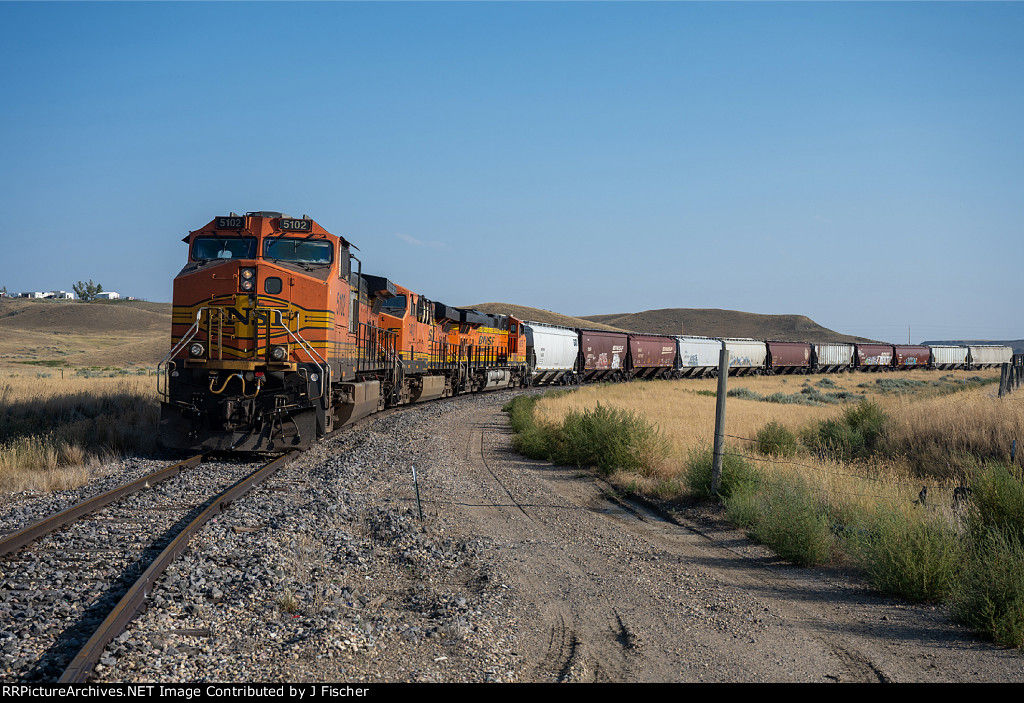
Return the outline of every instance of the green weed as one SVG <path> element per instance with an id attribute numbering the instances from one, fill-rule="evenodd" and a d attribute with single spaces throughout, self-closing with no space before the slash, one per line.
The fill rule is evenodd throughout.
<path id="1" fill-rule="evenodd" d="M 954 585 L 963 551 L 962 542 L 951 524 L 943 517 L 924 511 L 908 514 L 899 510 L 882 508 L 871 518 L 866 529 L 851 539 L 852 551 L 858 556 L 872 584 L 881 591 L 917 602 L 940 602 L 949 595 Z"/>
<path id="2" fill-rule="evenodd" d="M 533 418 L 534 406 L 541 396 L 520 396 L 505 406 L 516 435 L 514 446 L 521 453 L 532 458 L 549 460 L 556 464 L 583 467 L 596 466 L 599 472 L 606 475 L 618 470 L 630 472 L 649 473 L 653 466 L 669 452 L 667 442 L 657 428 L 636 413 L 599 404 L 593 409 L 571 412 L 564 417 L 560 425 L 553 427 L 538 426 Z"/>
<path id="3" fill-rule="evenodd" d="M 761 479 L 759 472 L 750 462 L 737 454 L 735 449 L 727 446 L 723 458 L 722 474 L 720 479 L 719 494 L 726 499 L 737 491 L 759 483 Z M 692 450 L 686 462 L 686 483 L 691 494 L 700 498 L 710 498 L 714 453 L 713 448 L 705 447 Z"/>
<path id="4" fill-rule="evenodd" d="M 761 454 L 785 457 L 791 457 L 796 454 L 798 446 L 797 439 L 793 432 L 778 422 L 771 421 L 757 433 L 757 449 Z"/>
<path id="5" fill-rule="evenodd" d="M 833 538 L 825 511 L 819 503 L 810 487 L 802 480 L 795 479 L 767 485 L 757 498 L 756 507 L 747 508 L 753 516 L 749 529 L 752 537 L 770 547 L 782 558 L 799 565 L 807 566 L 825 563 L 830 559 L 833 542 Z"/>

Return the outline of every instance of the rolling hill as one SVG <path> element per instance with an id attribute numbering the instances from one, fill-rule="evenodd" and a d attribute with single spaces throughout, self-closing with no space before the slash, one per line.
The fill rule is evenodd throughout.
<path id="1" fill-rule="evenodd" d="M 461 307 L 477 310 L 486 313 L 511 315 L 521 320 L 575 328 L 602 329 L 613 331 L 621 331 L 625 329 L 587 319 L 573 317 L 550 311 L 507 303 L 501 303 L 491 302 Z"/>
<path id="2" fill-rule="evenodd" d="M 153 367 L 169 352 L 171 321 L 171 304 L 140 301 L 110 301 L 87 303 L 70 301 L 18 299 L 1 298 L 0 303 L 0 363 L 7 364 L 50 366 Z"/>
<path id="3" fill-rule="evenodd" d="M 749 338 L 812 342 L 866 342 L 875 340 L 843 334 L 819 325 L 809 318 L 801 315 L 764 315 L 730 310 L 673 308 L 640 312 L 589 316 L 582 318 L 593 323 L 601 323 L 636 332 L 677 335 L 681 334 L 716 337 L 745 337 Z"/>

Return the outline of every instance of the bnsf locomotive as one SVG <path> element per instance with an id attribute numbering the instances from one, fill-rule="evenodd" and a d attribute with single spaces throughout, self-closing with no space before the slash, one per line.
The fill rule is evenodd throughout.
<path id="1" fill-rule="evenodd" d="M 275 452 L 306 446 L 336 427 L 387 407 L 478 391 L 521 386 L 716 375 L 721 350 L 729 351 L 729 375 L 889 370 L 915 368 L 987 368 L 1011 361 L 1013 349 L 1003 346 L 941 346 L 788 342 L 640 334 L 559 327 L 453 307 L 429 300 L 381 276 L 365 274 L 347 239 L 331 234 L 310 218 L 291 218 L 275 211 L 218 217 L 186 237 L 189 261 L 174 280 L 172 350 L 160 365 L 161 433 L 165 445 L 186 449 Z"/>
<path id="2" fill-rule="evenodd" d="M 188 262 L 174 280 L 172 349 L 159 368 L 162 440 L 168 446 L 200 450 L 276 451 L 305 447 L 334 428 L 386 407 L 476 391 L 525 385 L 529 380 L 522 323 L 513 317 L 459 309 L 433 302 L 383 277 L 366 274 L 346 238 L 329 233 L 311 218 L 293 218 L 274 211 L 217 217 L 182 240 L 189 246 Z"/>

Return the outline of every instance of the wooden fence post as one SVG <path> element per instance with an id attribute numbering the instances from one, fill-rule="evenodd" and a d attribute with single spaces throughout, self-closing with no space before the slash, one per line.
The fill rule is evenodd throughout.
<path id="1" fill-rule="evenodd" d="M 720 352 L 720 358 L 716 402 L 716 420 L 711 488 L 711 495 L 717 495 L 720 486 L 723 460 L 726 392 L 729 363 L 729 353 L 724 344 Z"/>

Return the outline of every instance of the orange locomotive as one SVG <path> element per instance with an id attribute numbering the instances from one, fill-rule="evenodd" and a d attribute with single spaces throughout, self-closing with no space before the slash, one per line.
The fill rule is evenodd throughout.
<path id="1" fill-rule="evenodd" d="M 347 239 L 329 233 L 309 217 L 293 218 L 273 211 L 217 217 L 182 240 L 189 245 L 188 262 L 174 280 L 172 349 L 160 366 L 159 387 L 162 399 L 161 439 L 168 446 L 200 450 L 279 451 L 293 447 L 301 448 L 335 428 L 386 407 L 476 391 L 528 384 L 523 325 L 514 318 L 455 308 L 429 300 L 380 276 L 364 275 Z"/>

